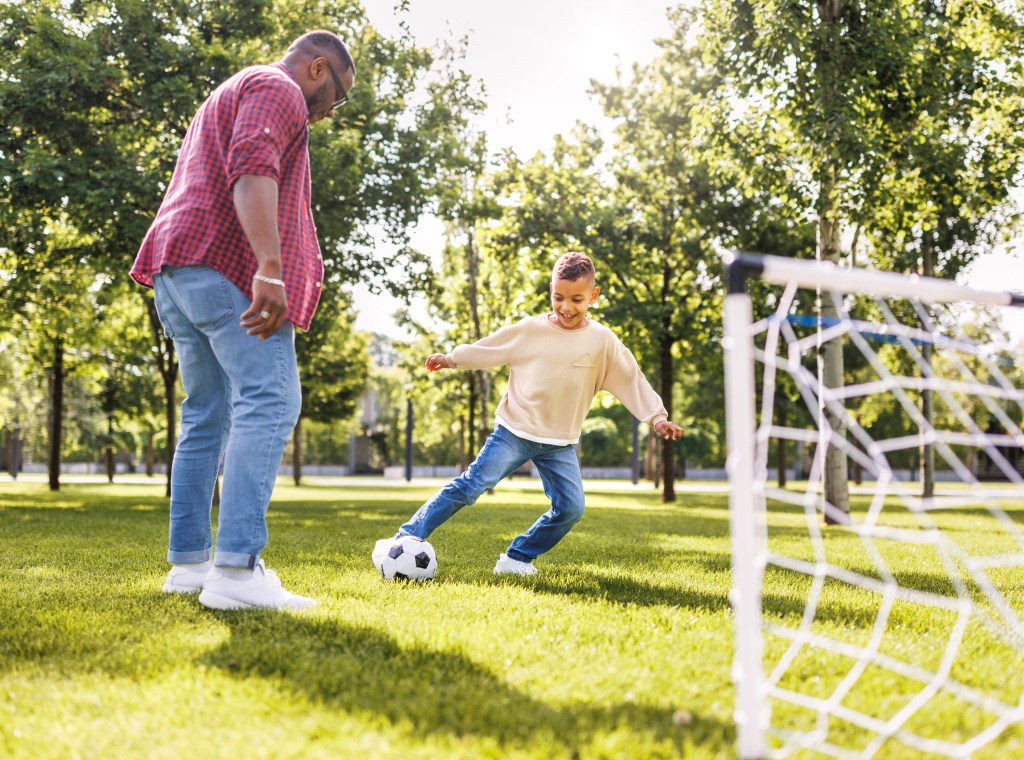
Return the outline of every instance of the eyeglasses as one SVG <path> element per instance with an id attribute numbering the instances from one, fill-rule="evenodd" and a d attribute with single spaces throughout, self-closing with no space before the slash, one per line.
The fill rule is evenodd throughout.
<path id="1" fill-rule="evenodd" d="M 337 90 L 341 92 L 341 97 L 334 101 L 331 107 L 331 110 L 335 110 L 344 105 L 348 102 L 348 97 L 347 92 L 340 79 L 331 65 L 329 61 L 325 58 L 325 62 L 332 77 Z"/>

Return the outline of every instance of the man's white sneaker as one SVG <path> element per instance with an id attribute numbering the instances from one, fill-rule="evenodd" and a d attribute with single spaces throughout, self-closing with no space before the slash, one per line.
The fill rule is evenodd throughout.
<path id="1" fill-rule="evenodd" d="M 174 565 L 169 572 L 162 589 L 164 593 L 191 594 L 200 592 L 203 588 L 205 579 L 212 566 L 212 561 L 199 563 Z"/>
<path id="2" fill-rule="evenodd" d="M 261 559 L 247 577 L 241 580 L 229 577 L 215 566 L 208 575 L 199 598 L 200 603 L 209 608 L 221 610 L 228 610 L 252 608 L 303 609 L 318 604 L 315 600 L 292 593 L 284 589 L 275 572 L 267 569 Z"/>
<path id="3" fill-rule="evenodd" d="M 528 576 L 536 575 L 539 571 L 529 562 L 525 562 L 510 558 L 505 554 L 501 554 L 498 559 L 494 569 L 494 574 L 512 574 Z"/>

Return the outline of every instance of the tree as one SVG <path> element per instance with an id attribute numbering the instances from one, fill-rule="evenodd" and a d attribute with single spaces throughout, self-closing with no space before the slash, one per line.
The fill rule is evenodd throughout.
<path id="1" fill-rule="evenodd" d="M 39 246 L 40 256 L 15 258 L 7 254 L 4 258 L 9 261 L 5 303 L 8 307 L 8 323 L 13 333 L 19 335 L 27 348 L 26 355 L 47 368 L 48 404 L 48 483 L 51 490 L 58 490 L 63 437 L 65 381 L 68 375 L 77 371 L 90 360 L 92 353 L 90 343 L 92 336 L 89 320 L 84 316 L 96 313 L 96 280 L 92 273 L 75 266 L 75 256 L 82 241 L 73 230 L 62 227 L 57 220 L 39 229 L 45 239 Z"/>
<path id="2" fill-rule="evenodd" d="M 326 271 L 325 301 L 338 297 L 343 286 L 365 276 L 401 295 L 419 285 L 429 265 L 423 256 L 405 246 L 391 262 L 374 257 L 371 228 L 378 226 L 399 243 L 430 200 L 431 182 L 447 127 L 431 100 L 413 108 L 409 103 L 432 59 L 406 35 L 389 41 L 368 26 L 359 5 L 289 0 L 229 0 L 219 3 L 167 0 L 102 0 L 86 3 L 46 0 L 28 6 L 0 5 L 0 103 L 6 116 L 0 131 L 0 246 L 20 263 L 7 287 L 21 293 L 26 304 L 37 298 L 28 268 L 60 272 L 65 264 L 84 273 L 126 273 L 170 177 L 178 147 L 196 107 L 219 82 L 246 63 L 273 60 L 300 32 L 325 26 L 338 29 L 352 44 L 361 78 L 350 103 L 333 123 L 311 133 L 311 159 L 318 181 L 314 189 L 314 215 L 320 234 Z M 164 381 L 169 440 L 176 426 L 177 365 L 171 343 L 161 329 L 148 294 L 147 299 L 156 353 L 152 356 Z M 45 228 L 56 223 L 66 229 L 66 251 L 45 245 Z M 73 290 L 66 291 L 70 311 L 82 311 Z"/>
<path id="3" fill-rule="evenodd" d="M 523 166 L 516 192 L 521 235 L 544 260 L 558 250 L 582 249 L 596 258 L 602 294 L 594 313 L 615 324 L 645 370 L 654 370 L 654 384 L 672 417 L 680 364 L 690 364 L 713 343 L 718 330 L 718 268 L 715 244 L 722 216 L 732 205 L 714 173 L 702 137 L 702 99 L 712 84 L 691 37 L 692 17 L 678 9 L 671 14 L 673 37 L 661 43 L 662 53 L 648 66 L 635 66 L 630 77 L 613 85 L 593 85 L 605 113 L 617 123 L 614 143 L 606 156 L 595 132 L 580 126 L 571 141 L 557 139 L 551 158 L 537 157 Z M 663 500 L 674 501 L 676 443 L 660 443 L 664 473 Z"/>
<path id="4" fill-rule="evenodd" d="M 964 47 L 948 44 L 954 36 L 973 37 L 981 30 L 992 31 L 1008 19 L 980 0 L 944 3 L 890 0 L 869 5 L 843 0 L 822 0 L 814 4 L 787 3 L 780 0 L 711 0 L 705 7 L 703 33 L 709 57 L 721 77 L 714 99 L 722 135 L 735 131 L 756 139 L 733 152 L 751 175 L 774 181 L 772 194 L 798 214 L 815 218 L 818 229 L 816 255 L 821 260 L 839 262 L 844 233 L 850 233 L 855 248 L 863 226 L 871 223 L 889 204 L 880 191 L 883 176 L 906 173 L 907 165 L 898 159 L 942 100 L 958 108 L 964 84 L 992 64 L 990 59 L 966 76 Z M 838 520 L 849 510 L 846 457 L 838 447 L 829 446 L 826 453 L 825 500 L 835 509 L 826 515 L 827 521 Z M 825 386 L 838 387 L 844 383 L 842 343 L 835 339 L 820 346 L 819 374 Z M 821 409 L 835 435 L 845 436 L 842 415 Z M 837 316 L 827 299 L 819 300 L 819 313 L 824 320 Z M 968 28 L 954 33 L 955 26 L 969 19 Z M 1019 58 L 1005 69 L 1019 73 Z"/>
<path id="5" fill-rule="evenodd" d="M 443 142 L 443 155 L 434 192 L 436 214 L 446 225 L 447 244 L 442 257 L 462 281 L 446 283 L 443 287 L 463 296 L 456 311 L 468 318 L 456 320 L 459 342 L 472 343 L 487 335 L 481 314 L 484 287 L 482 281 L 484 227 L 500 215 L 488 165 L 487 135 L 472 125 L 472 118 L 485 108 L 480 83 L 457 68 L 458 59 L 464 54 L 464 49 L 446 45 L 440 58 L 442 68 L 441 77 L 431 85 L 432 95 L 447 125 Z M 481 370 L 472 373 L 469 380 L 469 449 L 475 449 L 474 434 L 477 427 L 473 422 L 476 403 L 479 403 L 480 441 L 484 439 L 492 423 L 489 407 L 492 388 L 489 372 Z"/>
<path id="6" fill-rule="evenodd" d="M 355 332 L 353 325 L 355 316 L 341 301 L 332 299 L 320 309 L 309 332 L 297 334 L 296 349 L 304 358 L 300 379 L 302 405 L 299 418 L 293 436 L 293 477 L 296 485 L 301 485 L 302 455 L 302 421 L 306 419 L 327 424 L 351 416 L 361 393 L 366 386 L 369 369 L 366 335 Z"/>
<path id="7" fill-rule="evenodd" d="M 1009 235 L 1017 215 L 1008 200 L 1024 166 L 1024 135 L 1018 127 L 1024 120 L 1024 80 L 1020 68 L 1024 57 L 1024 17 L 1013 17 L 991 3 L 950 3 L 942 7 L 925 3 L 909 13 L 906 23 L 917 29 L 912 53 L 920 63 L 891 84 L 892 97 L 901 103 L 892 131 L 890 156 L 866 182 L 873 193 L 865 200 L 861 224 L 866 227 L 871 257 L 887 268 L 953 279 L 980 253 L 989 248 L 999 235 Z M 934 495 L 934 445 L 922 446 L 922 496 Z M 922 391 L 922 414 L 931 421 L 936 413 L 933 391 Z M 931 345 L 923 346 L 924 362 L 930 366 L 933 350 Z"/>

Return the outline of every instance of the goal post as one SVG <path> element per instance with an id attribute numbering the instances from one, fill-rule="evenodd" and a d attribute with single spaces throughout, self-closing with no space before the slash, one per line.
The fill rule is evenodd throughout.
<path id="1" fill-rule="evenodd" d="M 733 487 L 729 491 L 730 524 L 733 558 L 733 580 L 731 594 L 734 616 L 736 654 L 733 675 L 738 690 L 734 718 L 737 725 L 739 751 L 742 758 L 761 758 L 764 754 L 764 727 L 761 723 L 762 705 L 761 637 L 743 636 L 744 631 L 759 631 L 761 627 L 761 604 L 759 558 L 756 522 L 758 517 L 753 488 Z M 726 378 L 727 475 L 731 484 L 753 483 L 755 475 L 755 451 L 754 428 L 755 403 L 753 347 L 750 331 L 752 320 L 752 302 L 745 288 L 746 269 L 738 264 L 728 268 L 729 291 L 723 305 L 724 334 L 723 347 Z"/>
<path id="2" fill-rule="evenodd" d="M 797 756 L 866 757 L 924 753 L 961 758 L 1010 740 L 1024 747 L 1024 632 L 1024 385 L 1012 362 L 1012 346 L 993 333 L 993 310 L 1024 306 L 1024 295 L 977 290 L 940 279 L 836 266 L 830 263 L 732 252 L 724 257 L 728 285 L 723 310 L 726 415 L 735 646 L 733 664 L 738 752 L 742 759 Z M 832 515 L 823 488 L 825 449 L 837 446 L 865 477 L 843 526 L 822 527 Z M 856 358 L 844 387 L 825 387 L 812 366 L 823 342 L 838 341 Z M 799 446 L 811 461 L 805 481 L 771 486 L 770 448 Z M 922 496 L 913 462 L 929 446 L 948 483 L 933 496 Z M 839 316 L 829 321 L 809 312 L 817 297 L 830 299 Z M 979 472 L 979 461 L 1006 485 L 985 483 Z M 831 429 L 824 410 L 843 422 L 843 432 Z"/>

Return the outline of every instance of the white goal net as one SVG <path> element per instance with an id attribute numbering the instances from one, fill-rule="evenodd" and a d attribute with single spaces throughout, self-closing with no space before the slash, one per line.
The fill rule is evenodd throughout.
<path id="1" fill-rule="evenodd" d="M 736 254 L 728 256 L 729 288 L 724 309 L 727 416 L 735 628 L 736 721 L 740 757 L 1024 757 L 1024 432 L 1024 374 L 1000 328 L 1000 313 L 1022 305 L 1019 295 L 974 290 L 936 279 L 837 267 L 819 262 Z M 830 344 L 841 362 L 839 383 L 820 366 Z M 840 460 L 849 476 L 837 483 L 829 460 Z"/>

